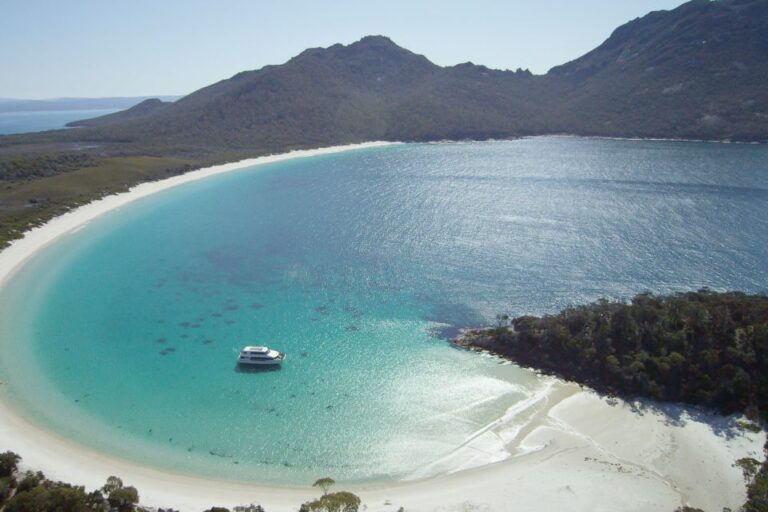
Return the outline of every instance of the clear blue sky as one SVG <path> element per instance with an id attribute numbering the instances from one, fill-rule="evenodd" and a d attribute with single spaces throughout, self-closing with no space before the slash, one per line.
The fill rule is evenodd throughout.
<path id="1" fill-rule="evenodd" d="M 529 68 L 536 73 L 546 72 L 550 67 L 578 57 L 604 41 L 615 27 L 652 10 L 675 8 L 683 0 L 433 0 L 322 0 L 1 0 L 0 5 L 0 97 L 27 98 L 129 96 L 140 95 L 185 94 L 243 70 L 281 63 L 308 47 L 328 46 L 337 42 L 348 44 L 369 33 L 387 35 L 400 45 L 423 55 L 441 66 L 469 61 L 501 69 Z"/>

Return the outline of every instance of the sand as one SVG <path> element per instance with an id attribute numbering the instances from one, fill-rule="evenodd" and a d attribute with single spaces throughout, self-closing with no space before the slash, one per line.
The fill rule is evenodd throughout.
<path id="1" fill-rule="evenodd" d="M 359 494 L 370 511 L 397 511 L 400 506 L 409 511 L 585 511 L 596 512 L 673 510 L 682 504 L 719 512 L 723 507 L 737 508 L 746 499 L 745 484 L 740 470 L 732 464 L 741 457 L 761 458 L 765 435 L 739 431 L 733 418 L 724 418 L 682 406 L 610 401 L 571 383 L 548 378 L 547 390 L 474 434 L 457 451 L 430 465 L 429 471 L 441 470 L 440 476 L 420 480 L 418 472 L 402 483 L 337 486 Z M 261 503 L 268 512 L 296 511 L 301 503 L 318 495 L 317 489 L 272 487 L 200 478 L 161 471 L 99 453 L 37 426 L 6 401 L 0 401 L 0 451 L 12 450 L 24 457 L 23 467 L 44 471 L 48 477 L 92 488 L 100 487 L 109 475 L 116 475 L 139 489 L 143 505 L 197 512 L 214 505 L 227 506 L 251 503 Z M 214 175 L 245 169 L 254 165 L 387 144 L 376 142 L 274 155 L 202 169 L 160 181 L 141 184 L 125 193 L 112 195 L 79 208 L 35 228 L 0 254 L 0 285 L 38 251 L 99 216 L 150 194 Z"/>

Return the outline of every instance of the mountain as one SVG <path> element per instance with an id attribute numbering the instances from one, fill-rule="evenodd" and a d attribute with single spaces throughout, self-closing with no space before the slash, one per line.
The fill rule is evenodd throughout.
<path id="1" fill-rule="evenodd" d="M 123 122 L 134 119 L 143 118 L 164 108 L 172 103 L 164 101 L 157 98 L 150 98 L 144 100 L 139 103 L 121 111 L 90 119 L 74 121 L 66 124 L 69 127 L 93 127 L 106 126 Z"/>
<path id="2" fill-rule="evenodd" d="M 77 124 L 81 129 L 0 139 L 0 147 L 21 143 L 98 143 L 102 149 L 116 144 L 120 151 L 185 156 L 251 154 L 378 139 L 399 140 L 483 139 L 554 133 L 609 136 L 752 140 L 768 140 L 768 88 L 764 84 L 768 71 L 768 0 L 693 0 L 673 10 L 654 12 L 619 27 L 602 45 L 582 57 L 537 76 L 525 71 L 500 71 L 469 63 L 443 68 L 381 36 L 368 36 L 352 44 L 308 49 L 284 64 L 244 72 L 199 90 L 175 102 L 146 101 L 129 110 Z"/>
<path id="3" fill-rule="evenodd" d="M 547 76 L 561 91 L 561 100 L 556 103 L 563 130 L 583 134 L 654 137 L 682 137 L 686 138 L 764 140 L 768 138 L 768 88 L 765 84 L 768 76 L 768 0 L 693 0 L 671 11 L 654 12 L 620 27 L 600 46 L 577 60 L 552 69 Z"/>
<path id="4" fill-rule="evenodd" d="M 177 147 L 192 145 L 214 151 L 219 148 L 238 149 L 255 148 L 271 150 L 383 139 L 423 140 L 504 137 L 521 133 L 524 118 L 535 115 L 535 106 L 508 95 L 531 81 L 531 74 L 494 71 L 468 64 L 444 69 L 380 36 L 369 36 L 347 46 L 340 45 L 306 50 L 283 65 L 244 72 L 195 92 L 172 104 L 146 103 L 127 111 L 76 124 L 99 129 L 78 133 L 78 137 L 100 141 L 119 140 L 154 144 L 158 141 Z"/>

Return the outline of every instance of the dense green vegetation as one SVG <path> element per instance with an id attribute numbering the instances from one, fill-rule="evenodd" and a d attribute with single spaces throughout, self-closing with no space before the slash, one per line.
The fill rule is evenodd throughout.
<path id="1" fill-rule="evenodd" d="M 108 512 L 131 512 L 144 509 L 138 508 L 139 496 L 138 491 L 133 487 L 124 485 L 118 477 L 109 477 L 103 488 L 87 493 L 83 487 L 48 480 L 41 472 L 29 472 L 18 474 L 18 464 L 21 460 L 19 456 L 10 452 L 0 454 L 0 508 L 6 512 L 85 512 L 89 511 Z"/>
<path id="2" fill-rule="evenodd" d="M 360 498 L 349 492 L 342 491 L 334 493 L 325 494 L 319 498 L 305 503 L 301 505 L 299 512 L 358 512 L 361 504 Z"/>
<path id="3" fill-rule="evenodd" d="M 173 509 L 147 509 L 139 504 L 139 491 L 131 486 L 126 486 L 120 478 L 111 475 L 101 488 L 87 493 L 84 487 L 49 480 L 40 472 L 19 472 L 18 465 L 21 459 L 17 454 L 10 452 L 0 453 L 0 511 L 7 512 L 151 512 L 177 512 Z M 360 498 L 349 492 L 343 491 L 332 493 L 326 491 L 336 482 L 327 477 L 317 481 L 314 486 L 323 489 L 323 494 L 320 498 L 301 504 L 299 512 L 358 512 L 361 505 Z M 265 512 L 261 505 L 251 504 L 229 508 L 222 507 L 212 507 L 204 512 Z"/>
<path id="4" fill-rule="evenodd" d="M 645 397 L 660 401 L 682 402 L 711 408 L 724 414 L 743 413 L 761 425 L 768 421 L 768 296 L 732 292 L 718 293 L 705 289 L 701 291 L 662 296 L 645 293 L 637 295 L 628 303 L 602 300 L 588 305 L 568 308 L 555 315 L 510 317 L 501 314 L 494 328 L 471 331 L 456 341 L 460 344 L 491 351 L 523 365 L 591 386 L 600 392 L 632 398 Z M 766 445 L 766 462 L 747 460 L 739 461 L 749 485 L 749 500 L 743 509 L 751 512 L 768 511 L 768 445 Z M 743 423 L 742 428 L 760 430 L 756 425 Z"/>
<path id="5" fill-rule="evenodd" d="M 768 460 L 758 467 L 761 467 L 748 486 L 748 500 L 743 508 L 743 512 L 764 512 L 768 511 Z M 768 445 L 766 448 L 766 457 L 768 457 Z"/>
<path id="6" fill-rule="evenodd" d="M 141 182 L 160 179 L 188 172 L 196 162 L 184 159 L 148 157 L 122 157 L 97 159 L 82 154 L 82 158 L 52 157 L 38 157 L 33 159 L 16 161 L 15 172 L 5 172 L 0 160 L 0 249 L 32 227 L 38 225 L 73 208 L 112 193 L 122 192 Z M 36 167 L 34 162 L 45 162 L 44 166 Z M 48 171 L 55 168 L 58 172 Z"/>
<path id="7" fill-rule="evenodd" d="M 717 293 L 707 290 L 660 297 L 647 293 L 638 295 L 629 303 L 601 301 L 588 305 L 568 308 L 557 314 L 540 317 L 524 316 L 515 318 L 508 327 L 503 316 L 499 327 L 483 332 L 490 337 L 489 348 L 520 363 L 589 385 L 599 391 L 627 396 L 639 395 L 661 401 L 683 402 L 713 408 L 724 414 L 743 412 L 755 419 L 768 419 L 768 296 L 737 293 Z"/>
<path id="8" fill-rule="evenodd" d="M 0 176 L 5 181 L 11 182 L 45 177 L 95 165 L 95 159 L 90 155 L 83 153 L 59 153 L 57 154 L 44 154 L 31 157 L 18 157 L 0 161 Z"/>

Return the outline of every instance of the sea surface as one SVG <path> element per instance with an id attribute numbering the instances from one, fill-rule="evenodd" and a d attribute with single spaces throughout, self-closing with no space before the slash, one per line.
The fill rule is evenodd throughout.
<path id="1" fill-rule="evenodd" d="M 497 314 L 542 314 L 605 297 L 625 299 L 644 290 L 662 293 L 706 287 L 761 292 L 768 290 L 768 146 L 544 137 L 502 142 L 397 145 L 274 163 L 215 177 L 156 194 L 101 217 L 38 254 L 0 292 L 0 391 L 37 421 L 71 439 L 110 454 L 172 471 L 246 481 L 305 486 L 323 475 L 342 481 L 386 481 L 420 477 L 505 458 L 504 443 L 482 435 L 484 428 L 545 390 L 545 379 L 489 356 L 454 349 L 444 340 L 458 328 L 492 323 Z M 240 372 L 234 362 L 242 345 L 264 343 L 288 354 L 281 370 Z"/>
<path id="2" fill-rule="evenodd" d="M 88 119 L 105 115 L 120 111 L 121 109 L 88 109 L 86 110 L 35 111 L 15 112 L 0 112 L 0 135 L 35 132 L 65 128 L 67 123 L 79 120 Z"/>

